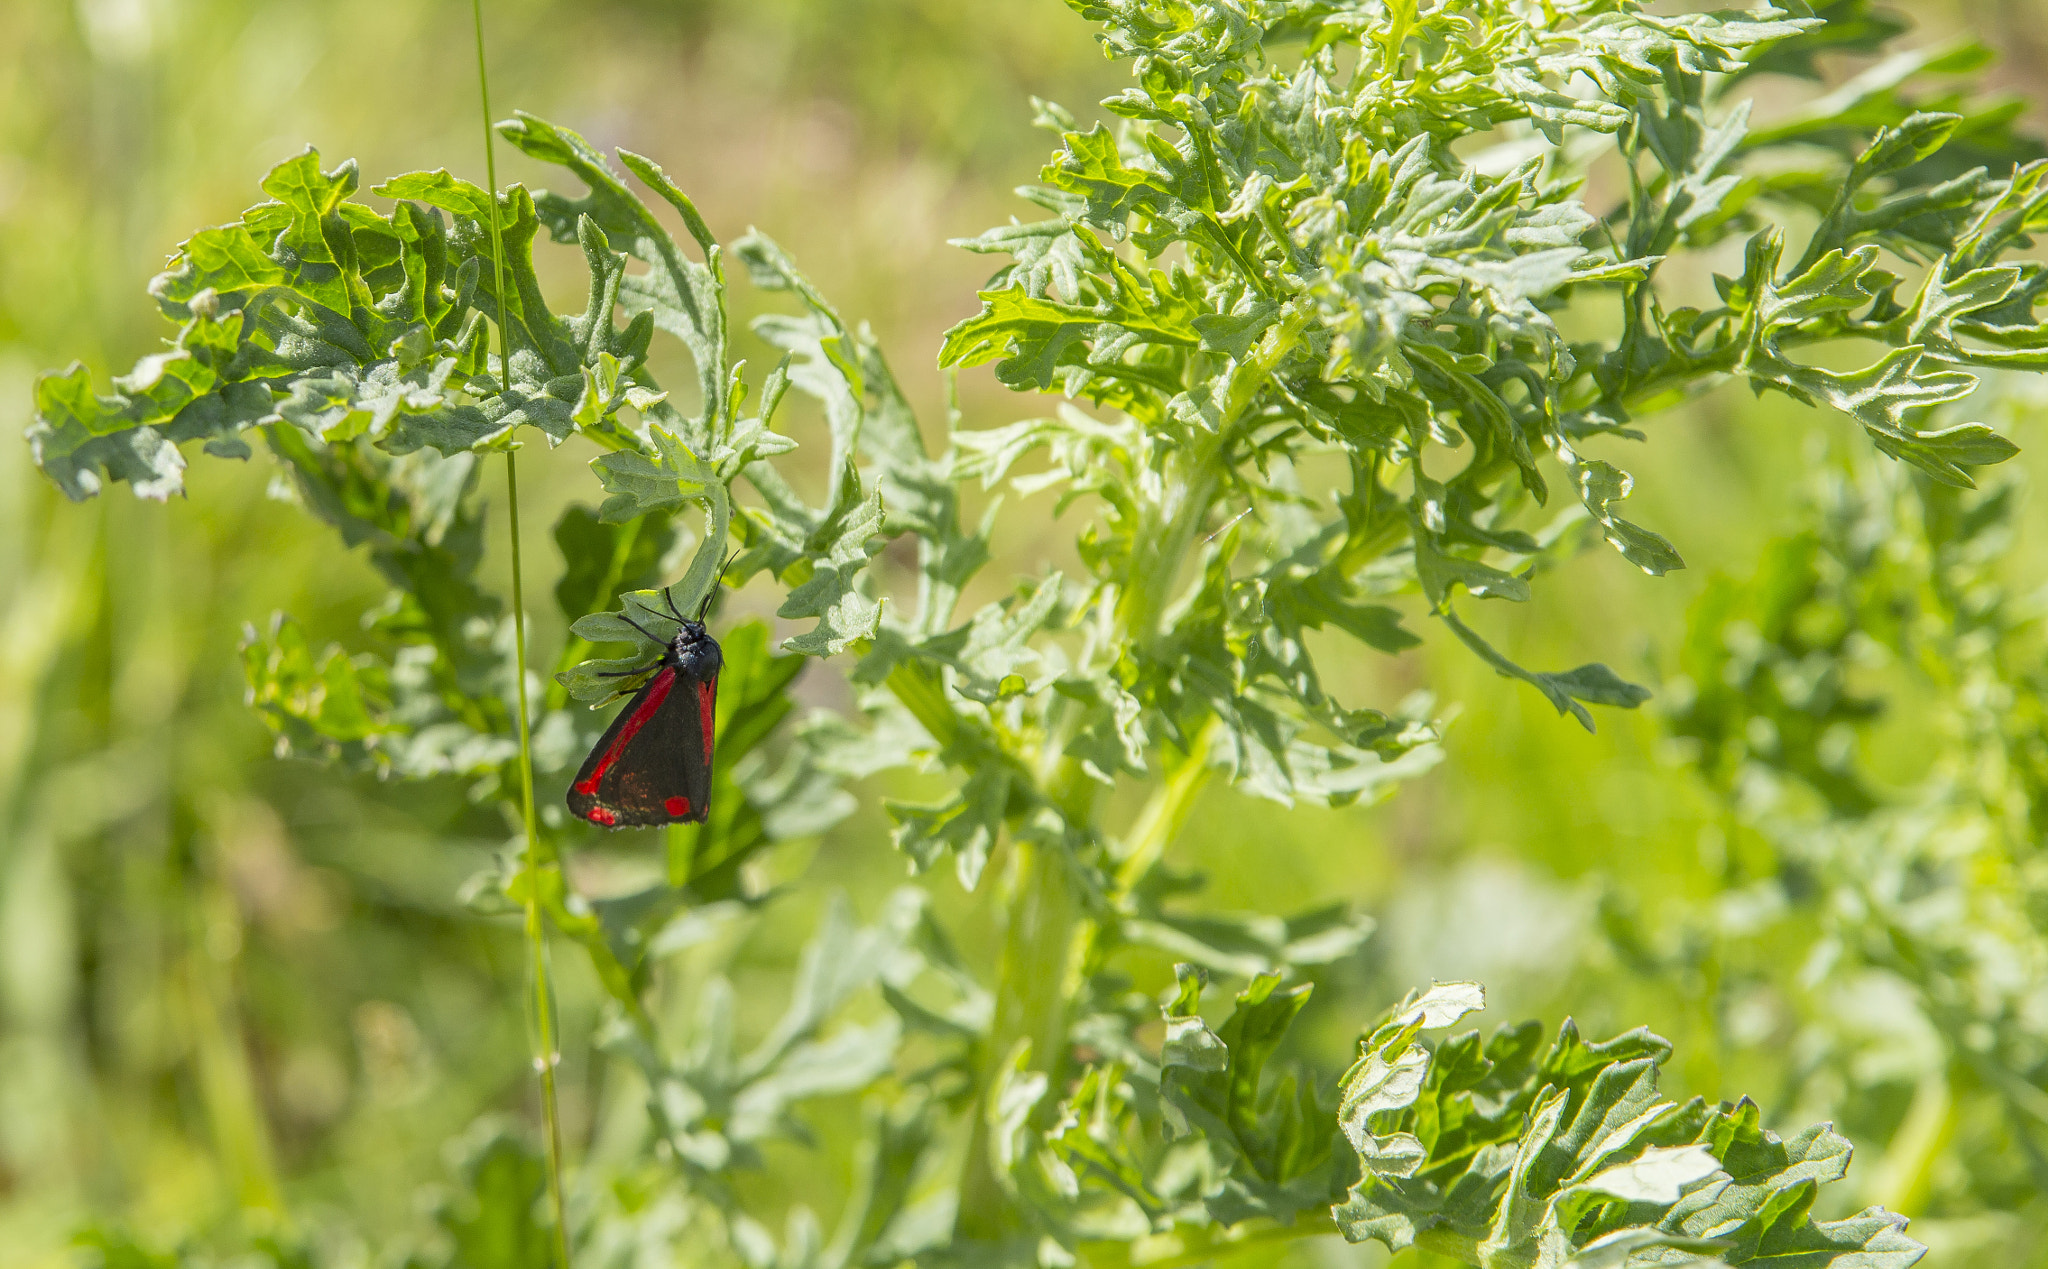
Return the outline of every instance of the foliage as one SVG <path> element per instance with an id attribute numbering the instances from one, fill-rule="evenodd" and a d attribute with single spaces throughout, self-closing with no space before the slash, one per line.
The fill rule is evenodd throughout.
<path id="1" fill-rule="evenodd" d="M 927 439 L 870 331 L 845 319 L 775 241 L 753 232 L 726 249 L 661 167 L 526 114 L 499 131 L 586 192 L 484 191 L 444 171 L 397 176 L 360 202 L 352 164 L 324 172 L 311 150 L 270 173 L 265 204 L 188 240 L 150 289 L 178 336 L 101 395 L 82 366 L 38 380 L 32 443 L 41 468 L 74 500 L 121 480 L 151 499 L 182 490 L 183 445 L 247 459 L 253 431 L 289 473 L 291 494 L 392 585 L 362 651 L 319 650 L 283 615 L 244 640 L 250 694 L 282 749 L 409 781 L 454 776 L 475 803 L 508 805 L 519 782 L 514 620 L 484 584 L 479 456 L 542 438 L 595 446 L 602 505 L 569 509 L 555 528 L 570 635 L 532 725 L 547 847 L 480 872 L 464 895 L 484 915 L 533 901 L 583 951 L 610 1004 L 599 1043 L 644 1097 L 632 1159 L 585 1171 L 570 1221 L 582 1257 L 834 1269 L 889 1263 L 1139 1264 L 1333 1232 L 1494 1266 L 1757 1263 L 1910 1265 L 1925 1251 L 1887 1210 L 1816 1221 L 1818 1187 L 1847 1171 L 1849 1143 L 1823 1125 L 1781 1140 L 1753 1103 L 1664 1102 L 1655 1083 L 1669 1045 L 1643 1030 L 1588 1044 L 1568 1022 L 1547 1049 L 1535 1024 L 1423 1043 L 1479 1004 L 1476 985 L 1438 985 L 1371 1026 L 1336 1090 L 1283 1047 L 1320 968 L 1353 954 L 1372 922 L 1340 906 L 1289 916 L 1190 910 L 1165 852 L 1214 773 L 1271 802 L 1356 803 L 1435 761 L 1430 719 L 1337 700 L 1315 654 L 1351 642 L 1391 655 L 1416 643 L 1399 606 L 1412 596 L 1482 660 L 1592 728 L 1590 705 L 1637 707 L 1649 694 L 1603 665 L 1529 671 L 1467 624 L 1454 598 L 1528 600 L 1535 572 L 1592 533 L 1650 575 L 1683 567 L 1670 542 L 1619 514 L 1633 478 L 1595 452 L 1658 410 L 1734 380 L 1845 414 L 1934 491 L 2016 452 L 1994 429 L 1941 412 L 1976 387 L 1970 368 L 2038 369 L 2048 337 L 2032 310 L 2048 275 L 2017 256 L 2048 217 L 2048 167 L 2000 104 L 1929 96 L 1920 75 L 1973 69 L 1977 53 L 1911 54 L 1765 127 L 1732 94 L 1755 74 L 1810 76 L 1821 53 L 1874 49 L 1897 31 L 1860 5 L 1661 17 L 1632 4 L 1356 3 L 1337 0 L 1069 0 L 1136 80 L 1105 103 L 1118 132 L 1041 105 L 1061 147 L 1026 196 L 1054 215 L 962 244 L 1011 258 L 943 345 L 941 363 L 1066 398 L 1046 417 Z M 557 805 L 603 701 L 722 579 L 780 592 L 781 655 L 761 622 L 728 629 L 711 821 L 667 833 L 661 879 L 620 897 L 586 898 L 560 861 L 600 849 Z M 868 927 L 835 901 L 805 949 L 785 1011 L 756 1045 L 740 1042 L 733 985 L 711 978 L 679 1028 L 663 965 L 774 906 L 751 862 L 852 812 L 844 782 L 893 771 L 943 779 L 934 801 L 889 801 L 897 845 L 918 871 L 947 861 L 970 892 L 1003 859 L 1003 947 L 988 983 L 917 891 L 901 891 Z M 420 1263 L 521 1264 L 543 1238 L 532 1167 L 515 1140 L 484 1133 Z M 829 1240 L 801 1201 L 779 1240 L 753 1215 L 749 1175 L 809 1138 L 814 1102 L 864 1095 L 863 1179 Z M 1773 709 L 1817 745 L 1783 760 L 1829 798 L 1856 791 L 1813 701 L 1718 666 L 1690 721 L 1719 773 Z M 974 481 L 1076 516 L 1077 572 L 991 579 L 1000 507 L 970 519 Z M 727 256 L 787 308 L 753 323 L 780 362 L 756 382 L 731 352 Z M 580 313 L 549 310 L 532 254 L 542 235 L 581 248 L 590 284 Z M 840 660 L 855 708 L 797 721 L 787 692 L 808 658 Z M 1934 1001 L 1970 953 L 1890 940 Z M 1159 1041 L 1131 950 L 1180 958 Z M 823 418 L 817 462 L 777 425 L 792 388 Z M 657 332 L 678 342 L 694 381 L 672 397 L 651 372 Z M 1199 1011 L 1209 970 L 1249 981 L 1213 1029 Z M 1877 360 L 1841 371 L 1824 345 L 1878 344 Z M 1611 209 L 1590 194 L 1602 156 L 1619 158 Z M 1744 234 L 1738 271 L 1694 286 Z M 706 517 L 686 565 L 679 513 Z M 1993 613 L 1989 643 L 2003 648 L 2020 618 Z"/>
<path id="2" fill-rule="evenodd" d="M 1568 1019 L 1546 1051 L 1535 1023 L 1499 1031 L 1482 1046 L 1476 1032 L 1455 1036 L 1428 1055 L 1411 1041 L 1418 1028 L 1447 1025 L 1472 1005 L 1472 992 L 1439 988 L 1398 1010 L 1369 1039 L 1343 1086 L 1343 1120 L 1367 1175 L 1336 1215 L 1348 1238 L 1376 1237 L 1396 1247 L 1430 1241 L 1475 1264 L 1615 1265 L 1656 1249 L 1685 1254 L 1656 1256 L 1662 1263 L 1742 1263 L 1805 1259 L 1816 1263 L 1913 1264 L 1925 1249 L 1902 1233 L 1903 1218 L 1874 1207 L 1849 1220 L 1817 1224 L 1809 1219 L 1818 1186 L 1847 1172 L 1849 1144 L 1823 1124 L 1787 1142 L 1760 1126 L 1760 1110 L 1750 1101 L 1710 1108 L 1698 1097 L 1680 1106 L 1657 1098 L 1657 1069 L 1670 1045 L 1642 1028 L 1599 1044 L 1585 1042 Z"/>
<path id="3" fill-rule="evenodd" d="M 1744 1010 L 1771 1020 L 1749 1043 L 1792 1044 L 1802 1054 L 1786 1092 L 1802 1105 L 1858 1125 L 1884 1117 L 1894 1145 L 1876 1174 L 1897 1200 L 1955 1218 L 2017 1206 L 2048 1183 L 2048 1069 L 2038 990 L 2048 959 L 2040 923 L 2046 877 L 2039 851 L 2043 746 L 2038 601 L 2013 591 L 2003 569 L 2014 551 L 2020 487 L 2012 480 L 1973 495 L 1859 462 L 1824 465 L 1800 529 L 1771 543 L 1754 580 L 1718 579 L 1699 603 L 1668 723 L 1700 775 L 1725 804 L 1731 837 L 1723 865 L 1726 900 L 1715 910 L 1664 917 L 1665 933 L 1649 936 L 1624 895 L 1611 898 L 1606 922 L 1629 962 L 1722 1011 Z M 1941 743 L 1904 781 L 1882 769 L 1882 728 L 1895 721 Z M 1886 1021 L 1874 1032 L 1861 1015 L 1875 1008 Z"/>

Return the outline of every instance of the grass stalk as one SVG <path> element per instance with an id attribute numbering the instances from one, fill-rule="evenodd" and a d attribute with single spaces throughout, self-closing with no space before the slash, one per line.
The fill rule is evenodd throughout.
<path id="1" fill-rule="evenodd" d="M 534 799 L 527 679 L 527 668 L 515 450 L 506 451 L 509 531 L 512 543 L 511 553 L 520 749 L 521 807 L 526 840 L 525 929 L 531 959 L 537 1069 L 541 1083 L 547 1185 L 555 1231 L 557 1260 L 562 1269 L 571 1265 L 567 1242 L 566 1212 L 561 1177 L 562 1151 L 556 1073 L 559 1057 L 554 1033 L 553 1001 L 548 972 L 548 950 L 541 901 L 541 871 L 557 863 L 546 853 L 538 830 Z"/>
<path id="2" fill-rule="evenodd" d="M 535 810 L 516 456 L 516 444 L 505 451 L 517 694 L 521 812 L 526 845 L 524 889 L 525 927 L 532 968 L 532 1004 L 535 1022 L 536 1067 L 541 1083 L 546 1181 L 554 1227 L 556 1260 L 561 1269 L 571 1269 L 562 1178 L 562 1150 L 556 1074 L 557 1059 L 546 933 L 541 904 L 541 872 L 555 862 L 544 852 Z M 495 148 L 480 0 L 472 0 L 472 8 L 488 186 L 500 363 L 500 392 L 509 386 L 511 372 L 502 229 L 497 203 Z"/>

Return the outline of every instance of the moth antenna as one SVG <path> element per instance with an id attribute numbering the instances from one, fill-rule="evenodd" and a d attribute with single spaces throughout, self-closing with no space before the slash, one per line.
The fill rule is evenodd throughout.
<path id="1" fill-rule="evenodd" d="M 701 625 L 713 599 L 717 594 L 727 569 L 738 553 L 734 551 L 727 554 L 722 563 L 713 585 L 706 593 L 701 605 L 696 621 Z"/>
<path id="2" fill-rule="evenodd" d="M 685 620 L 674 603 L 670 587 L 663 587 L 662 594 L 665 602 L 675 619 L 680 623 Z"/>
<path id="3" fill-rule="evenodd" d="M 665 645 L 667 641 L 652 634 L 637 622 L 622 608 L 620 617 L 650 641 L 658 645 Z"/>

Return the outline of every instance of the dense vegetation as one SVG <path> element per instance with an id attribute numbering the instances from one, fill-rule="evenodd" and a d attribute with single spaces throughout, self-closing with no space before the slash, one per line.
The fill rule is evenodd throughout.
<path id="1" fill-rule="evenodd" d="M 268 462 L 271 499 L 324 526 L 389 592 L 353 612 L 309 574 L 297 618 L 181 597 L 195 624 L 247 618 L 240 669 L 289 773 L 266 787 L 181 752 L 154 785 L 118 773 L 187 731 L 160 690 L 151 739 L 105 649 L 138 582 L 175 590 L 192 561 L 161 546 L 135 574 L 112 526 L 78 559 L 53 509 L 48 569 L 104 596 L 69 674 L 82 704 L 19 749 L 17 874 L 114 866 L 146 802 L 159 870 L 144 955 L 112 924 L 63 951 L 94 996 L 57 1004 L 119 1143 L 131 1125 L 197 1122 L 218 1193 L 175 1221 L 81 1184 L 82 1243 L 109 1264 L 766 1265 L 1167 1265 L 1339 1255 L 1346 1242 L 1475 1265 L 1914 1264 L 1930 1229 L 1943 1254 L 2042 1263 L 2048 1096 L 2040 619 L 2011 575 L 2019 477 L 2001 474 L 2048 342 L 2030 236 L 2048 222 L 2048 163 L 2011 102 L 1973 93 L 1981 47 L 1923 45 L 1867 4 L 1661 16 L 1627 3 L 1068 0 L 1125 76 L 1094 124 L 1040 101 L 1056 150 L 1021 196 L 1043 214 L 959 242 L 1000 266 L 937 351 L 944 389 L 922 412 L 876 336 L 759 231 L 721 243 L 680 176 L 528 113 L 497 129 L 544 177 L 495 191 L 439 168 L 374 182 L 309 150 L 274 167 L 242 219 L 189 235 L 149 290 L 176 337 L 110 385 L 82 364 L 35 381 L 34 461 L 67 496 L 182 494 L 202 457 Z M 1571 853 L 1604 777 L 1599 750 L 1458 772 L 1496 734 L 1482 700 L 1520 692 L 1591 729 L 1645 704 L 1703 824 L 1696 865 L 1612 867 L 1592 903 L 1534 885 L 1488 902 L 1299 883 L 1359 867 L 1331 838 L 1436 786 L 1507 805 L 1507 849 L 1554 832 Z M 1543 609 L 1669 585 L 1683 546 L 1621 514 L 1635 480 L 1613 460 L 1726 385 L 1830 415 L 1806 480 L 1765 462 L 1778 537 L 1701 592 L 1670 664 L 1543 670 L 1483 599 Z M 706 599 L 725 649 L 713 814 L 705 825 L 609 836 L 568 819 L 560 795 L 648 638 Z M 1470 952 L 1543 925 L 1560 903 L 1591 971 L 1527 994 L 1597 1022 L 1456 1029 L 1486 1002 Z M 164 1087 L 124 1080 L 119 991 L 176 1000 Z M 344 1065 L 297 933 L 323 922 L 364 979 L 337 984 L 356 1054 Z M 516 484 L 545 468 L 555 560 L 521 587 Z M 410 1194 L 444 1137 L 455 1142 L 424 1211 Z M 1405 691 L 1418 651 L 1452 692 Z M 1743 533 L 1724 505 L 1692 519 L 1696 534 Z M 563 302 L 553 255 L 583 262 L 575 302 Z M 1596 591 L 1590 551 L 1639 575 Z M 1787 410 L 1740 406 L 1734 427 L 1776 427 Z M 960 392 L 984 364 L 1013 396 Z M 1394 955 L 1377 918 L 1434 951 Z M 1615 643 L 1598 619 L 1553 644 Z M 1592 744 L 1554 720 L 1535 745 Z"/>

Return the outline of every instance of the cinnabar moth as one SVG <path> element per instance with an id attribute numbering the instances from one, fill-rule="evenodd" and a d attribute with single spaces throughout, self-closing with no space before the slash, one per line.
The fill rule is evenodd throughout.
<path id="1" fill-rule="evenodd" d="M 717 684 L 722 665 L 722 650 L 701 621 L 712 597 L 708 594 L 696 621 L 682 616 L 665 589 L 663 595 L 679 626 L 657 664 L 606 676 L 634 677 L 654 668 L 656 672 L 617 716 L 581 766 L 569 790 L 566 803 L 575 815 L 609 829 L 706 820 L 711 794 Z M 625 620 L 657 644 L 664 642 L 626 615 Z"/>

